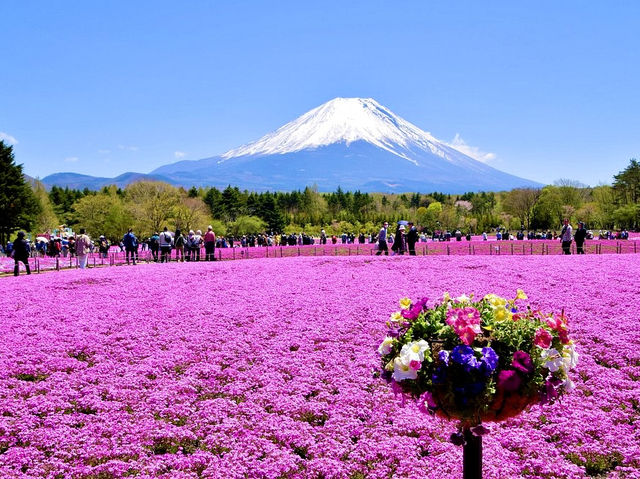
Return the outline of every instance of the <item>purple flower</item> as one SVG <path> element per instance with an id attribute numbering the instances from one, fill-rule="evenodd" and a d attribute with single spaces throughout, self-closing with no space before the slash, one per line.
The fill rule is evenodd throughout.
<path id="1" fill-rule="evenodd" d="M 418 304 L 414 304 L 411 308 L 406 310 L 402 310 L 401 314 L 403 318 L 410 320 L 414 320 L 418 318 L 422 310 L 422 305 Z"/>
<path id="2" fill-rule="evenodd" d="M 447 365 L 449 364 L 449 359 L 450 355 L 449 351 L 443 350 L 442 350 L 438 353 L 438 357 L 440 361 Z"/>
<path id="3" fill-rule="evenodd" d="M 523 351 L 516 351 L 513 356 L 512 365 L 515 369 L 523 373 L 528 374 L 534 371 L 534 365 L 531 358 L 529 354 Z"/>
<path id="4" fill-rule="evenodd" d="M 486 347 L 482 349 L 482 353 L 481 364 L 486 375 L 490 375 L 496 368 L 498 364 L 499 358 L 495 351 L 490 347 Z"/>
<path id="5" fill-rule="evenodd" d="M 521 379 L 517 371 L 509 370 L 504 370 L 499 372 L 497 382 L 497 388 L 509 392 L 513 392 L 518 390 L 521 384 Z"/>

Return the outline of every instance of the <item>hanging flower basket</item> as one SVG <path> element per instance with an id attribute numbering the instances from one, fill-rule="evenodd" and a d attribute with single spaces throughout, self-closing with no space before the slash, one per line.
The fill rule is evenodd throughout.
<path id="1" fill-rule="evenodd" d="M 466 295 L 453 299 L 446 292 L 442 300 L 432 303 L 424 299 L 414 302 L 406 298 L 400 299 L 400 310 L 392 314 L 388 322 L 389 332 L 379 347 L 382 358 L 383 377 L 391 382 L 394 390 L 417 399 L 420 409 L 443 418 L 459 420 L 459 430 L 476 428 L 485 422 L 497 422 L 516 416 L 533 404 L 550 403 L 574 388 L 568 372 L 576 366 L 578 356 L 573 341 L 569 339 L 567 318 L 564 314 L 544 313 L 530 308 L 525 302 L 527 296 L 519 289 L 514 299 L 506 299 L 490 293 L 478 301 Z"/>

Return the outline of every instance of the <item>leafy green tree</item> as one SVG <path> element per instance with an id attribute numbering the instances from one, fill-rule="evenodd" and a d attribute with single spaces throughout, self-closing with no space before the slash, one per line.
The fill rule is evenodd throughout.
<path id="1" fill-rule="evenodd" d="M 36 234 L 40 234 L 54 229 L 61 225 L 60 223 L 45 187 L 39 180 L 35 180 L 33 184 L 33 190 L 40 206 L 40 211 L 36 216 L 33 229 Z"/>
<path id="2" fill-rule="evenodd" d="M 75 218 L 77 222 L 78 226 L 86 228 L 87 232 L 92 238 L 96 238 L 104 234 L 111 242 L 118 241 L 129 227 L 135 226 L 132 223 L 132 215 L 122 198 L 117 194 L 115 186 L 110 189 L 107 189 L 107 193 L 101 193 L 94 195 L 88 195 L 81 198 L 74 204 Z"/>
<path id="3" fill-rule="evenodd" d="M 218 219 L 222 218 L 224 213 L 224 209 L 222 201 L 222 193 L 218 189 L 214 187 L 207 190 L 204 197 L 204 201 L 210 211 L 212 217 Z"/>
<path id="4" fill-rule="evenodd" d="M 640 204 L 640 163 L 635 159 L 631 159 L 629 166 L 619 173 L 614 176 L 613 188 L 617 196 L 619 204 L 624 205 L 636 205 Z M 636 208 L 636 214 L 631 218 L 629 227 L 634 228 L 640 227 L 640 217 L 638 212 L 640 209 Z M 634 210 L 630 208 L 625 210 L 629 212 Z"/>
<path id="5" fill-rule="evenodd" d="M 238 217 L 236 220 L 230 223 L 228 232 L 237 237 L 246 234 L 258 234 L 264 232 L 266 224 L 260 217 L 243 215 Z"/>
<path id="6" fill-rule="evenodd" d="M 175 217 L 175 209 L 180 203 L 182 198 L 177 188 L 166 183 L 149 181 L 142 181 L 128 185 L 125 191 L 127 203 L 127 208 L 131 213 L 134 221 L 133 224 L 134 229 L 141 235 L 149 235 L 156 231 L 160 231 L 165 226 L 169 226 L 169 222 Z"/>
<path id="7" fill-rule="evenodd" d="M 19 229 L 31 231 L 40 212 L 41 207 L 30 185 L 25 179 L 21 165 L 15 163 L 12 146 L 0 141 L 0 243 L 5 244 L 8 240 L 10 235 Z"/>
<path id="8" fill-rule="evenodd" d="M 504 211 L 516 217 L 525 228 L 529 229 L 531 224 L 531 219 L 534 209 L 534 207 L 541 194 L 541 190 L 532 188 L 518 188 L 508 192 L 503 202 L 503 207 Z"/>

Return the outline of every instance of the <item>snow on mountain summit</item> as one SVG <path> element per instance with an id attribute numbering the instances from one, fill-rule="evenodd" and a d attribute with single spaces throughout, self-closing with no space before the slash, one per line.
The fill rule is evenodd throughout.
<path id="1" fill-rule="evenodd" d="M 442 148 L 442 143 L 423 130 L 394 114 L 371 98 L 336 98 L 313 109 L 275 131 L 268 134 L 256 141 L 229 151 L 221 156 L 221 161 L 240 156 L 283 154 L 344 142 L 347 146 L 354 141 L 364 141 L 390 152 L 411 162 L 416 163 L 408 153 L 415 148 L 426 150 L 443 158 L 447 158 L 446 148 Z"/>

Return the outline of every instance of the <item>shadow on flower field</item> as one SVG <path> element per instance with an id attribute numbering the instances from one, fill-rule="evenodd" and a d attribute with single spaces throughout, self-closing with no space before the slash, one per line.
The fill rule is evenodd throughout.
<path id="1" fill-rule="evenodd" d="M 578 388 L 553 406 L 535 407 L 518 418 L 494 426 L 484 441 L 485 477 L 640 477 L 640 305 L 640 258 L 634 255 L 595 256 L 413 257 L 307 257 L 195 264 L 148 265 L 63 272 L 2 279 L 0 354 L 0 478 L 108 478 L 129 477 L 220 478 L 460 478 L 463 450 L 447 441 L 455 425 L 423 414 L 410 401 L 403 407 L 380 377 L 378 348 L 390 314 L 398 309 L 399 297 L 436 299 L 446 291 L 453 295 L 494 293 L 512 298 L 518 288 L 524 289 L 533 305 L 548 311 L 565 311 L 581 359 L 573 378 Z"/>

